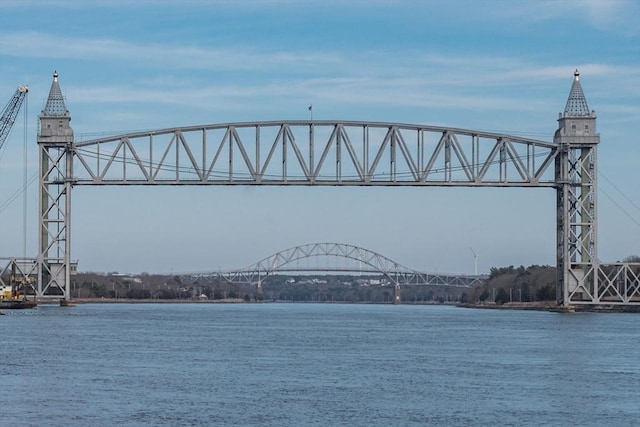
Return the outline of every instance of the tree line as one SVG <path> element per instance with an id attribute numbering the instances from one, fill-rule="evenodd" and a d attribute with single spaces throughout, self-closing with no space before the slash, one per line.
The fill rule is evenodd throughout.
<path id="1" fill-rule="evenodd" d="M 115 273 L 78 273 L 72 280 L 71 294 L 73 298 L 110 298 L 173 300 L 190 300 L 197 299 L 218 300 L 318 302 L 391 303 L 394 297 L 394 286 L 381 275 L 276 275 L 268 277 L 262 284 L 262 295 L 257 294 L 255 285 L 213 281 L 208 279 L 188 280 L 180 276 L 143 274 L 139 275 L 126 275 Z M 556 269 L 550 266 L 532 265 L 528 267 L 521 266 L 495 267 L 490 269 L 489 278 L 485 285 L 471 288 L 460 288 L 445 286 L 409 285 L 401 286 L 401 303 L 481 303 L 494 302 L 498 304 L 509 302 L 554 301 L 555 297 Z"/>

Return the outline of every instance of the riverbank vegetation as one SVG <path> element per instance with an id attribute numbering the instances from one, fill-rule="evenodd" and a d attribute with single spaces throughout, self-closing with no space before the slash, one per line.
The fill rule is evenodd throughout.
<path id="1" fill-rule="evenodd" d="M 72 280 L 72 297 L 79 299 L 179 300 L 241 300 L 248 301 L 336 302 L 371 303 L 392 303 L 394 296 L 394 286 L 390 280 L 380 275 L 274 275 L 264 280 L 262 296 L 257 293 L 255 285 L 232 284 L 203 278 L 191 279 L 174 275 L 155 275 L 149 274 L 133 275 L 114 273 L 78 273 Z M 492 267 L 485 285 L 469 288 L 442 286 L 406 285 L 401 286 L 401 303 L 459 303 L 502 304 L 510 302 L 523 302 L 555 301 L 556 267 L 532 265 L 528 267 Z"/>

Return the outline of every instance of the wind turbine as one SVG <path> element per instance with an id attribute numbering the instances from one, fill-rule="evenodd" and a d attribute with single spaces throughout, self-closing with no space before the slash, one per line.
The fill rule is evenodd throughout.
<path id="1" fill-rule="evenodd" d="M 476 253 L 473 249 L 474 248 L 469 247 L 474 256 L 474 275 L 476 276 L 478 275 L 477 268 L 477 259 L 478 257 Z"/>

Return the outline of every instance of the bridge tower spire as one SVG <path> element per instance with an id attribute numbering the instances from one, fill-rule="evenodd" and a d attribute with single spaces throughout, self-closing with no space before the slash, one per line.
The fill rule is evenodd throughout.
<path id="1" fill-rule="evenodd" d="M 589 109 L 580 81 L 580 72 L 576 70 L 564 112 L 559 114 L 558 127 L 554 136 L 554 143 L 558 144 L 559 150 L 556 159 L 557 207 L 557 262 L 558 272 L 557 299 L 559 304 L 568 305 L 575 302 L 599 303 L 598 276 L 597 237 L 597 205 L 596 182 L 597 146 L 601 140 L 596 128 L 596 113 Z"/>
<path id="2" fill-rule="evenodd" d="M 38 268 L 38 276 L 37 297 L 71 298 L 69 285 L 71 272 L 70 251 L 70 201 L 72 181 L 73 139 L 73 130 L 70 126 L 71 118 L 59 85 L 57 70 L 53 75 L 53 79 L 48 97 L 39 118 L 40 127 L 38 131 L 37 141 L 39 148 L 39 252 L 37 260 Z"/>

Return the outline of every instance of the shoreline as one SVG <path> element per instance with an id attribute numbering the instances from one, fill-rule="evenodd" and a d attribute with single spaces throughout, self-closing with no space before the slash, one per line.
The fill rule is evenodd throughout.
<path id="1" fill-rule="evenodd" d="M 621 305 L 603 304 L 594 306 L 592 305 L 581 305 L 561 306 L 548 302 L 533 302 L 529 303 L 506 303 L 501 305 L 493 304 L 458 304 L 457 306 L 462 308 L 483 309 L 514 310 L 522 310 L 545 311 L 557 313 L 595 312 L 596 313 L 640 313 L 640 306 L 634 305 Z"/>
<path id="2" fill-rule="evenodd" d="M 231 298 L 215 300 L 183 299 L 141 299 L 119 298 L 82 298 L 78 299 L 72 299 L 71 301 L 78 304 L 146 304 L 157 303 L 161 304 L 166 303 L 180 303 L 199 304 L 222 303 L 245 303 L 244 299 L 239 298 L 229 299 Z M 59 305 L 59 299 L 46 299 L 38 300 L 38 305 Z"/>
<path id="3" fill-rule="evenodd" d="M 559 306 L 549 301 L 544 302 L 532 302 L 528 303 L 512 302 L 500 305 L 492 303 L 478 304 L 465 303 L 411 302 L 403 303 L 399 305 L 446 305 L 474 309 L 507 310 L 522 310 L 543 311 L 561 313 L 588 312 L 625 313 L 640 313 L 640 306 L 627 306 L 603 304 L 596 306 L 587 305 Z M 207 299 L 147 299 L 105 298 L 83 298 L 71 300 L 75 303 L 80 304 L 201 304 L 237 304 L 244 303 L 248 304 L 265 303 L 292 303 L 292 301 L 246 301 L 240 298 L 211 300 Z M 349 304 L 380 304 L 378 303 L 337 301 L 310 301 L 295 301 L 295 303 Z M 37 305 L 59 305 L 59 299 L 39 300 Z"/>

